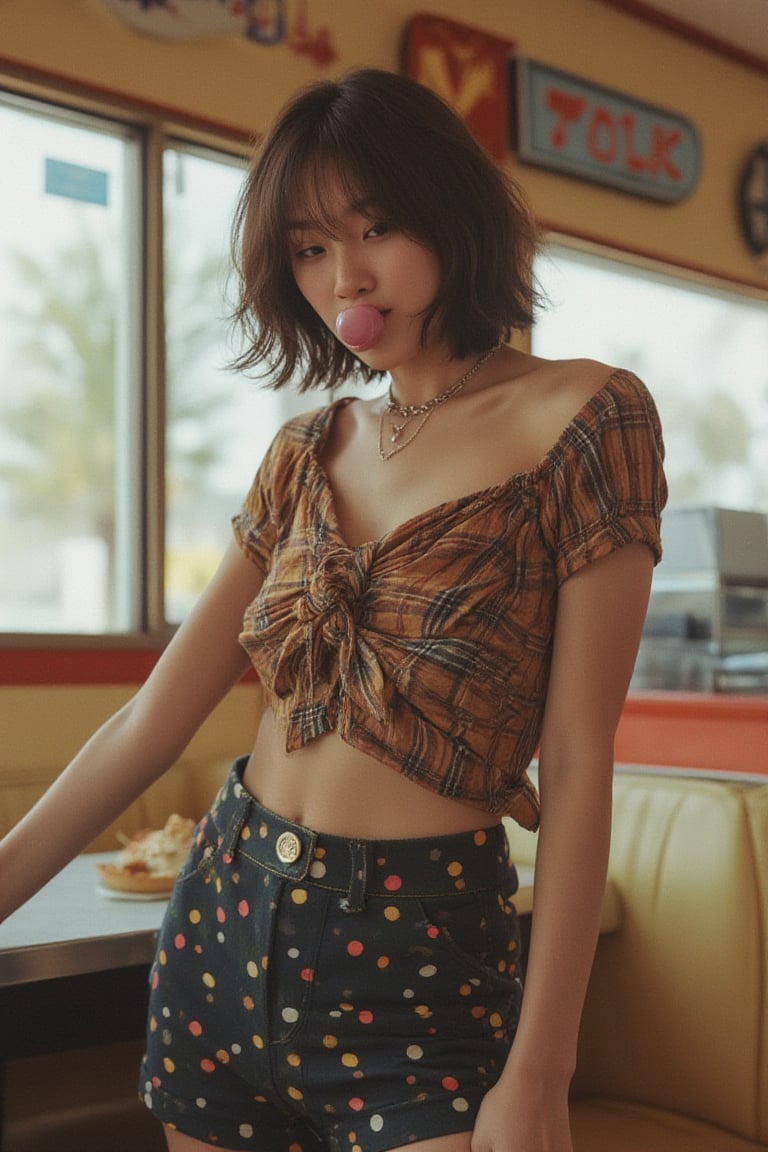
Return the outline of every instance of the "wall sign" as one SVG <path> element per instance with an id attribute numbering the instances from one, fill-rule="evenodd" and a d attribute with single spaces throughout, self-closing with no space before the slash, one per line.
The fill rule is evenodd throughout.
<path id="1" fill-rule="evenodd" d="M 107 171 L 92 168 L 46 156 L 44 174 L 44 189 L 47 194 L 102 206 L 108 206 L 109 176 Z"/>
<path id="2" fill-rule="evenodd" d="M 500 163 L 508 152 L 508 59 L 514 43 L 461 23 L 435 16 L 420 13 L 409 21 L 404 34 L 404 62 L 406 74 L 433 91 L 448 103 L 463 120 L 480 144 Z"/>
<path id="3" fill-rule="evenodd" d="M 285 0 L 102 0 L 106 7 L 116 16 L 142 33 L 168 40 L 185 41 L 215 34 L 240 34 L 255 43 L 266 46 L 284 45 L 296 54 L 307 56 L 318 66 L 329 66 L 338 56 L 330 29 L 325 26 L 310 33 L 307 12 L 307 0 L 297 3 L 297 14 L 291 28 L 287 19 Z"/>
<path id="4" fill-rule="evenodd" d="M 639 196 L 669 203 L 678 202 L 690 193 L 699 179 L 700 149 L 697 132 L 690 122 L 675 114 L 528 59 L 518 59 L 512 63 L 513 77 L 511 88 L 515 95 L 516 152 L 523 163 L 550 169 Z"/>
<path id="5" fill-rule="evenodd" d="M 757 255 L 768 253 L 768 140 L 755 148 L 749 156 L 745 165 L 740 182 L 738 200 L 740 222 L 743 236 L 750 250 Z"/>

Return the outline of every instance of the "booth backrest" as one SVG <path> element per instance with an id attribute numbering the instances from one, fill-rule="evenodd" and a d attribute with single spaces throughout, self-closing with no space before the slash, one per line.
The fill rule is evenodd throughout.
<path id="1" fill-rule="evenodd" d="M 600 939 L 584 1014 L 574 1092 L 578 1095 L 624 1100 L 696 1117 L 751 1140 L 768 1143 L 768 786 L 724 780 L 640 772 L 616 774 L 610 874 L 622 898 L 622 928 Z M 510 831 L 512 853 L 530 859 L 531 837 Z"/>

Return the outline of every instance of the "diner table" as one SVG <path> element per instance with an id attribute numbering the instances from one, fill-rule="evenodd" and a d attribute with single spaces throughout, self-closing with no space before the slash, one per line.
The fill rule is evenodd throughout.
<path id="1" fill-rule="evenodd" d="M 21 908 L 0 925 L 0 989 L 15 985 L 28 985 L 43 981 L 150 963 L 167 899 L 125 899 L 118 893 L 108 895 L 100 888 L 97 864 L 114 860 L 114 853 L 92 853 L 78 856 Z"/>

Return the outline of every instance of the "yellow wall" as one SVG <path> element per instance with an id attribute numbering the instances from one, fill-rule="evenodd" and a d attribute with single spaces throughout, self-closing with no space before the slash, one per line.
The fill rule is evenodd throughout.
<path id="1" fill-rule="evenodd" d="M 768 286 L 768 267 L 751 255 L 738 234 L 735 187 L 747 152 L 768 136 L 768 77 L 594 0 L 478 0 L 445 0 L 431 11 L 516 41 L 519 53 L 659 105 L 690 119 L 700 132 L 704 170 L 693 196 L 678 206 L 664 206 L 509 162 L 527 187 L 539 216 L 554 230 L 602 238 L 607 244 L 639 250 L 750 284 Z M 322 68 L 287 46 L 262 47 L 237 36 L 213 36 L 185 43 L 156 39 L 133 30 L 97 0 L 0 0 L 0 55 L 6 63 L 72 78 L 77 82 L 228 125 L 248 134 L 260 131 L 295 86 L 363 63 L 398 69 L 401 33 L 410 15 L 431 8 L 403 0 L 306 0 L 310 34 L 328 26 L 340 58 L 329 68 Z M 0 774 L 54 771 L 129 690 L 91 687 L 5 689 L 0 694 Z M 198 746 L 201 756 L 215 751 L 224 757 L 244 749 L 254 727 L 250 689 L 242 687 L 208 724 Z M 302 6 L 299 0 L 286 0 L 289 30 Z"/>

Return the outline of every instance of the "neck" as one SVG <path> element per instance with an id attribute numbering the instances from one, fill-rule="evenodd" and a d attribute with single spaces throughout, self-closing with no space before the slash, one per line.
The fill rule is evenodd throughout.
<path id="1" fill-rule="evenodd" d="M 501 347 L 500 343 L 473 361 L 467 369 L 439 392 L 435 392 L 426 400 L 415 403 L 408 403 L 395 398 L 391 388 L 380 413 L 378 435 L 378 450 L 380 458 L 386 461 L 409 446 L 416 438 L 434 413 L 459 393 Z M 389 445 L 385 442 L 388 435 Z"/>
<path id="2" fill-rule="evenodd" d="M 461 359 L 449 359 L 442 350 L 436 355 L 426 352 L 414 362 L 390 370 L 391 381 L 389 394 L 400 405 L 419 405 L 429 402 L 453 386 L 475 367 L 481 357 L 474 355 Z"/>

